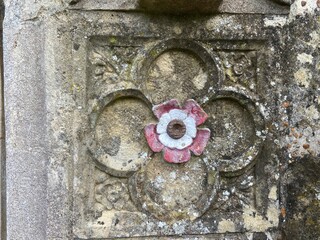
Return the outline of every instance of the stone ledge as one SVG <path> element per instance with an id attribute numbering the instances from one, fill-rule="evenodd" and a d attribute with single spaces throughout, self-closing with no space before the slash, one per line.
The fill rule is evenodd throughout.
<path id="1" fill-rule="evenodd" d="M 224 13 L 243 13 L 266 14 L 289 14 L 289 6 L 281 4 L 271 0 L 258 0 L 254 1 L 250 0 L 223 0 L 218 9 L 214 8 L 210 8 L 204 11 L 196 11 L 198 12 L 215 13 L 213 12 Z M 139 3 L 140 0 L 125 0 L 113 1 L 107 0 L 103 2 L 99 2 L 92 0 L 85 0 L 87 1 L 80 0 L 74 1 L 74 0 L 70 2 L 70 9 L 81 10 L 100 10 L 123 11 L 146 11 Z M 208 0 L 201 0 L 201 2 L 208 2 Z"/>

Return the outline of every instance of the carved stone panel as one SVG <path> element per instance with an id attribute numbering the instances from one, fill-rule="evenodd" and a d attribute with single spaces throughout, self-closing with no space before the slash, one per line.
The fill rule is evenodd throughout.
<path id="1" fill-rule="evenodd" d="M 278 226 L 278 162 L 276 153 L 265 150 L 274 145 L 273 141 L 276 133 L 270 127 L 272 114 L 264 103 L 272 104 L 272 94 L 263 90 L 264 86 L 272 87 L 269 82 L 270 77 L 263 68 L 273 55 L 267 54 L 268 40 L 264 32 L 254 32 L 259 38 L 248 40 L 241 31 L 228 37 L 228 28 L 223 35 L 208 33 L 200 40 L 194 37 L 192 31 L 197 25 L 178 37 L 176 33 L 163 37 L 157 36 L 158 24 L 152 23 L 153 29 L 144 37 L 140 36 L 139 28 L 131 29 L 130 37 L 97 30 L 76 39 L 87 57 L 79 61 L 82 83 L 84 90 L 74 94 L 82 104 L 80 121 L 76 121 L 77 129 L 75 155 L 75 170 L 73 183 L 75 224 L 73 230 L 76 239 L 112 239 L 128 237 L 169 236 L 219 234 L 232 233 L 234 237 L 240 232 L 249 235 L 255 232 L 268 232 L 274 236 L 273 229 Z M 217 19 L 208 19 L 207 28 Z M 75 59 L 80 59 L 81 53 L 75 53 Z"/>

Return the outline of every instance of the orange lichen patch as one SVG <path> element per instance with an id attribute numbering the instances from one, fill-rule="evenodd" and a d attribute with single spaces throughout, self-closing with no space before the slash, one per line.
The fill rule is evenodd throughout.
<path id="1" fill-rule="evenodd" d="M 286 210 L 283 206 L 281 209 L 281 214 L 282 218 L 285 218 L 286 216 Z"/>
<path id="2" fill-rule="evenodd" d="M 306 143 L 304 144 L 303 145 L 304 150 L 305 149 L 309 149 L 310 145 Z"/>
<path id="3" fill-rule="evenodd" d="M 291 128 L 290 131 L 289 137 L 290 135 L 290 137 L 293 136 L 296 138 L 300 138 L 304 135 L 303 134 L 296 131 L 295 128 Z"/>
<path id="4" fill-rule="evenodd" d="M 289 123 L 287 122 L 283 122 L 283 126 L 288 127 L 289 125 Z"/>

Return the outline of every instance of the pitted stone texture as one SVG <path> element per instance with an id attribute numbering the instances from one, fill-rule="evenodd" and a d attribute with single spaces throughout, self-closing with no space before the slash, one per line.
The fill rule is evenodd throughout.
<path id="1" fill-rule="evenodd" d="M 47 203 L 46 199 L 47 189 L 47 177 L 48 151 L 46 116 L 44 113 L 46 108 L 45 100 L 46 96 L 44 79 L 41 76 L 44 67 L 43 62 L 42 48 L 34 48 L 35 45 L 40 46 L 44 38 L 33 38 L 32 35 L 42 36 L 40 27 L 33 24 L 24 24 L 23 28 L 17 28 L 13 26 L 15 23 L 5 20 L 4 27 L 5 36 L 4 41 L 5 46 L 4 51 L 4 59 L 5 63 L 4 74 L 5 78 L 4 87 L 5 92 L 6 126 L 6 176 L 7 216 L 6 220 L 7 234 L 7 239 L 46 239 Z M 8 8 L 9 13 L 15 10 Z M 25 83 L 21 86 L 21 82 Z"/>
<path id="2" fill-rule="evenodd" d="M 129 180 L 133 181 L 131 187 L 132 194 L 131 195 L 139 208 L 143 211 L 149 212 L 158 219 L 167 223 L 176 223 L 177 221 L 186 220 L 186 227 L 190 228 L 187 223 L 187 221 L 193 220 L 201 216 L 207 209 L 212 201 L 215 197 L 215 188 L 218 183 L 216 171 L 208 169 L 205 162 L 200 159 L 193 158 L 188 162 L 182 165 L 176 164 L 170 164 L 162 160 L 160 154 L 157 154 L 146 168 L 138 172 Z"/>
<path id="3" fill-rule="evenodd" d="M 142 67 L 140 71 L 140 77 L 142 82 L 143 90 L 149 94 L 152 104 L 158 104 L 166 101 L 170 99 L 176 99 L 182 103 L 188 99 L 194 99 L 201 103 L 204 95 L 221 84 L 222 78 L 219 60 L 214 55 L 210 55 L 203 45 L 197 42 L 181 39 L 169 39 L 158 44 L 149 50 L 147 58 L 142 63 Z"/>
<path id="4" fill-rule="evenodd" d="M 319 14 L 320 6 L 317 6 L 317 1 L 296 1 L 293 5 L 289 23 L 290 31 L 290 36 L 287 41 L 288 47 L 286 53 L 288 56 L 288 64 L 286 74 L 290 80 L 285 84 L 290 88 L 290 92 L 284 92 L 283 95 L 287 97 L 282 101 L 282 108 L 287 112 L 289 117 L 287 127 L 287 131 L 285 137 L 282 141 L 287 152 L 287 158 L 283 165 L 287 167 L 283 183 L 285 187 L 284 197 L 286 197 L 286 203 L 283 207 L 283 217 L 286 221 L 283 223 L 284 229 L 284 235 L 289 239 L 299 240 L 302 239 L 317 239 L 320 235 L 319 220 L 319 175 L 315 173 L 319 172 L 320 136 L 320 123 L 319 125 L 320 103 L 319 98 L 320 92 L 319 77 L 320 79 L 319 63 L 320 57 L 319 52 L 320 26 L 319 22 L 320 12 Z"/>
<path id="5" fill-rule="evenodd" d="M 163 54 L 159 56 L 150 68 L 148 76 L 146 80 L 146 90 L 149 92 L 154 92 L 154 103 L 158 104 L 168 99 L 177 98 L 181 102 L 192 97 L 196 93 L 204 89 L 208 80 L 208 75 L 204 67 L 202 62 L 197 59 L 194 55 L 180 51 L 181 52 L 175 50 Z"/>
<path id="6" fill-rule="evenodd" d="M 285 226 L 284 231 L 286 237 L 296 240 L 309 239 L 317 239 L 320 235 L 320 222 L 319 218 L 320 212 L 320 180 L 318 172 L 320 171 L 319 159 L 312 157 L 307 157 L 307 156 L 289 165 L 289 169 L 286 174 L 287 188 L 288 192 L 287 199 L 287 217 L 288 221 Z"/>
<path id="7" fill-rule="evenodd" d="M 210 152 L 210 159 L 215 159 L 221 162 L 219 168 L 220 171 L 229 171 L 234 168 L 234 169 L 238 169 L 234 163 L 234 167 L 231 166 L 233 161 L 239 162 L 238 156 L 247 152 L 255 143 L 255 139 L 257 139 L 254 120 L 248 111 L 238 103 L 232 100 L 226 98 L 224 99 L 220 99 L 211 102 L 206 111 L 211 113 L 206 124 L 212 131 L 212 140 L 208 143 L 207 151 Z M 251 156 L 251 160 L 255 158 L 255 155 Z"/>
<path id="8" fill-rule="evenodd" d="M 139 169 L 148 159 L 148 153 L 149 149 L 142 131 L 147 124 L 154 119 L 152 112 L 144 102 L 136 98 L 121 98 L 113 101 L 107 105 L 98 118 L 95 128 L 95 139 L 97 146 L 92 150 L 92 154 L 96 156 L 97 160 L 106 167 L 109 173 L 115 175 L 126 175 Z"/>

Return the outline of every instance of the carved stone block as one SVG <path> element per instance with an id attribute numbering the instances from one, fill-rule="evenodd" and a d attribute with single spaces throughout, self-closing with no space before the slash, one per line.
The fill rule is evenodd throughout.
<path id="1" fill-rule="evenodd" d="M 190 23 L 164 17 L 150 21 L 139 14 L 127 20 L 147 23 L 146 27 L 140 28 L 125 24 L 121 13 L 103 13 L 86 17 L 76 14 L 75 19 L 94 26 L 83 38 L 84 30 L 78 28 L 74 40 L 79 48 L 73 51 L 79 73 L 75 74 L 83 91 L 75 91 L 75 97 L 81 105 L 75 127 L 76 133 L 74 186 L 74 211 L 77 216 L 73 230 L 75 236 L 81 239 L 163 236 L 198 235 L 206 234 L 243 233 L 265 232 L 274 236 L 279 222 L 278 209 L 278 166 L 277 145 L 273 142 L 278 132 L 273 125 L 276 117 L 271 110 L 274 106 L 272 91 L 265 90 L 274 88 L 266 66 L 275 57 L 269 49 L 268 31 L 277 32 L 272 28 L 265 28 L 263 16 L 242 16 L 235 18 L 228 16 L 208 17 L 202 22 Z M 145 126 L 156 126 L 162 123 L 156 113 L 156 106 L 173 101 L 176 109 L 183 109 L 188 98 L 200 105 L 206 116 L 197 130 L 208 129 L 208 139 L 198 152 L 193 145 L 181 155 L 183 150 L 171 149 L 160 139 L 159 145 L 150 145 L 144 133 Z M 168 152 L 182 158 L 184 163 L 168 163 Z M 168 135 L 178 139 L 188 131 L 187 125 L 182 135 L 173 135 L 167 127 Z M 257 23 L 254 29 L 245 30 L 248 21 Z M 164 23 L 169 20 L 174 22 L 175 28 L 167 28 Z M 112 25 L 105 24 L 104 19 L 114 18 Z M 224 25 L 224 21 L 232 21 L 229 28 Z M 165 36 L 159 36 L 159 32 L 166 32 Z"/>

